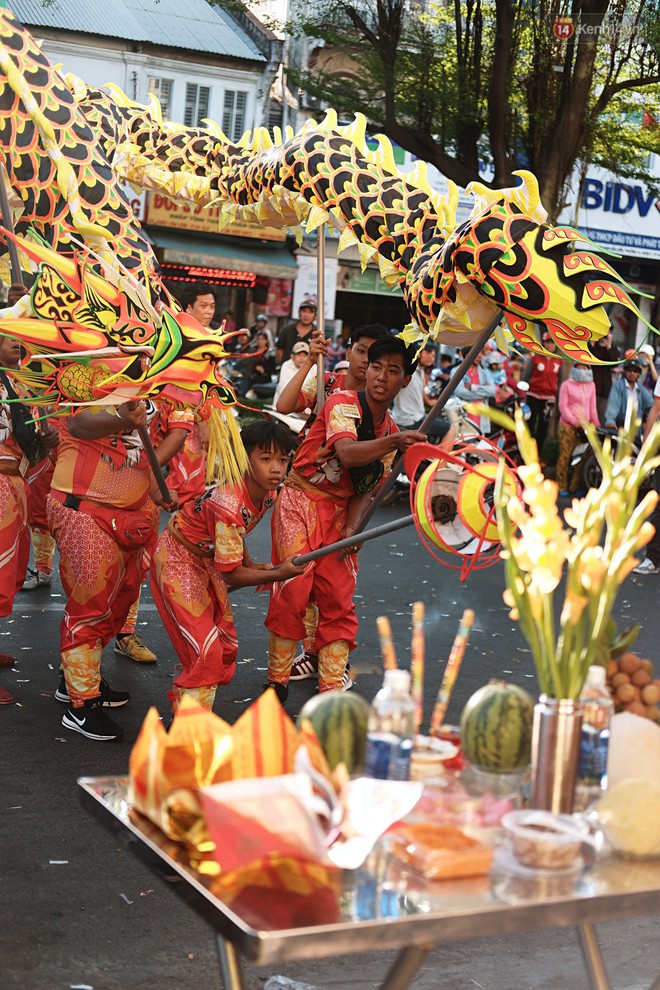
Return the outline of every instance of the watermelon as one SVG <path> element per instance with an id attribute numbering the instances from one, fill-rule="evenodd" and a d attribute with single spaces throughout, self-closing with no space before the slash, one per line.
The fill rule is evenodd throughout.
<path id="1" fill-rule="evenodd" d="M 366 700 L 354 692 L 348 694 L 338 690 L 316 695 L 306 702 L 296 720 L 299 726 L 305 718 L 311 722 L 332 771 L 340 762 L 345 764 L 351 776 L 359 776 L 364 770 L 368 718 L 370 707 Z"/>
<path id="2" fill-rule="evenodd" d="M 523 688 L 498 680 L 492 680 L 471 696 L 464 708 L 461 718 L 461 745 L 465 756 L 475 767 L 497 772 L 513 772 L 527 768 L 531 759 L 531 744 L 534 700 Z"/>

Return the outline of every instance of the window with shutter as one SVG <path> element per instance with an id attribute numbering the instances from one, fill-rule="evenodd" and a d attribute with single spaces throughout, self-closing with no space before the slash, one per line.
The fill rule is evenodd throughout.
<path id="1" fill-rule="evenodd" d="M 159 101 L 161 108 L 163 119 L 170 119 L 171 115 L 173 80 L 156 77 L 149 77 L 147 90 L 149 94 L 153 94 Z"/>
<path id="2" fill-rule="evenodd" d="M 198 127 L 203 126 L 203 120 L 209 116 L 210 94 L 210 87 L 187 83 L 186 86 L 186 94 L 184 110 L 184 125 L 188 127 Z"/>
<path id="3" fill-rule="evenodd" d="M 247 102 L 248 95 L 245 91 L 226 90 L 224 96 L 222 124 L 222 130 L 231 141 L 238 141 L 246 129 Z"/>

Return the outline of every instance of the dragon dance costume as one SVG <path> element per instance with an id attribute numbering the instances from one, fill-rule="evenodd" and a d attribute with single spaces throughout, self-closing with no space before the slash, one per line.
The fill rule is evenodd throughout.
<path id="1" fill-rule="evenodd" d="M 75 708 L 100 695 L 100 664 L 103 649 L 122 627 L 131 606 L 137 599 L 141 581 L 156 539 L 158 510 L 149 495 L 151 472 L 137 432 L 129 430 L 100 439 L 86 440 L 71 437 L 67 421 L 61 425 L 58 458 L 46 504 L 49 528 L 57 543 L 60 559 L 60 575 L 67 600 L 60 628 L 60 659 L 71 703 Z M 135 539 L 133 548 L 119 545 L 120 531 L 126 531 L 134 527 Z"/>
<path id="2" fill-rule="evenodd" d="M 272 520 L 272 563 L 277 564 L 291 554 L 301 555 L 344 538 L 349 502 L 356 494 L 350 474 L 333 452 L 321 465 L 317 463 L 318 451 L 324 447 L 332 447 L 341 438 L 357 439 L 362 414 L 356 393 L 339 391 L 328 398 L 295 455 L 292 467 L 277 501 Z M 357 573 L 355 555 L 330 554 L 308 565 L 304 574 L 273 585 L 266 623 L 269 633 L 269 683 L 287 685 L 297 644 L 306 634 L 304 618 L 309 601 L 315 602 L 318 610 L 316 637 L 319 666 L 319 691 L 325 691 L 340 688 L 349 653 L 356 645 L 357 621 L 353 599 Z M 395 421 L 387 414 L 375 428 L 376 439 L 398 432 Z M 394 452 L 383 459 L 384 470 L 388 471 L 394 457 Z"/>
<path id="3" fill-rule="evenodd" d="M 14 435 L 9 405 L 4 401 L 9 397 L 6 387 L 0 381 L 0 601 L 0 618 L 11 614 L 15 595 L 22 585 L 29 557 L 30 543 L 28 524 L 28 491 L 25 476 L 27 469 L 26 459 Z"/>
<path id="4" fill-rule="evenodd" d="M 232 486 L 216 486 L 195 500 L 186 503 L 158 539 L 151 567 L 151 587 L 159 613 L 182 666 L 169 693 L 173 711 L 177 710 L 183 693 L 192 694 L 199 703 L 211 711 L 217 686 L 229 683 L 235 673 L 238 643 L 227 587 L 222 575 L 243 564 L 245 555 L 244 538 L 274 503 L 277 493 L 270 491 L 260 506 L 254 505 L 244 481 Z"/>

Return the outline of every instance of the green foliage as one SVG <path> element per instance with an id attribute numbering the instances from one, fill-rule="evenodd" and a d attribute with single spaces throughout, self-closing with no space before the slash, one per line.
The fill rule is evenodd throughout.
<path id="1" fill-rule="evenodd" d="M 598 163 L 621 175 L 649 179 L 644 160 L 650 151 L 660 150 L 660 127 L 640 127 L 644 107 L 660 121 L 660 0 L 602 0 L 597 6 L 587 0 L 574 0 L 570 7 L 575 30 L 569 41 L 554 36 L 555 19 L 570 12 L 560 0 L 459 0 L 454 4 L 408 0 L 321 0 L 305 6 L 301 17 L 294 4 L 293 32 L 319 41 L 308 71 L 291 72 L 290 79 L 323 103 L 346 113 L 365 112 L 373 131 L 381 131 L 408 150 L 436 165 L 448 177 L 462 185 L 479 178 L 480 161 L 487 160 L 495 170 L 494 185 L 510 184 L 513 170 L 527 166 L 539 176 L 542 197 L 553 218 L 562 206 L 563 189 L 578 160 Z M 336 53 L 341 53 L 343 65 L 338 75 Z"/>

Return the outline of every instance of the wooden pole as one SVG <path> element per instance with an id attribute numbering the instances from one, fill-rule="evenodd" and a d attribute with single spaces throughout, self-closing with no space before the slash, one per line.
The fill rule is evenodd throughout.
<path id="1" fill-rule="evenodd" d="M 8 198 L 5 181 L 5 173 L 4 169 L 0 169 L 0 211 L 2 218 L 2 223 L 6 231 L 13 234 L 13 218 Z M 15 243 L 11 238 L 7 238 L 7 243 L 10 262 L 10 268 L 12 284 L 22 284 L 23 276 L 20 265 L 18 250 Z"/>
<path id="2" fill-rule="evenodd" d="M 317 236 L 317 329 L 321 331 L 321 336 L 324 340 L 325 330 L 325 222 L 318 227 Z M 323 354 L 319 354 L 317 358 L 317 386 L 316 409 L 317 414 L 321 411 L 325 399 L 324 384 L 325 362 Z"/>

